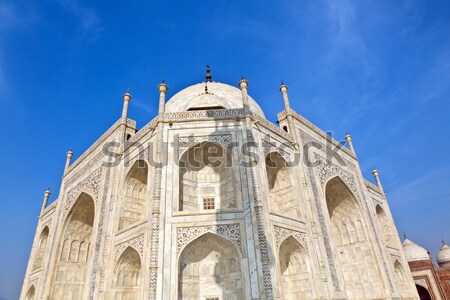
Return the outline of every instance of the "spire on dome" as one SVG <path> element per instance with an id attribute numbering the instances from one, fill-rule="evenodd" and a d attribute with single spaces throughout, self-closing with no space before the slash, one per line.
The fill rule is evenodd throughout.
<path id="1" fill-rule="evenodd" d="M 211 82 L 212 80 L 210 65 L 208 64 L 206 64 L 206 74 L 205 79 L 206 77 L 206 82 Z"/>

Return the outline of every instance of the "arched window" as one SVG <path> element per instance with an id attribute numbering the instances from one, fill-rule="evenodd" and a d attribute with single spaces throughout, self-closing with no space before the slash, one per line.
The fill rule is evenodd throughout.
<path id="1" fill-rule="evenodd" d="M 147 194 L 147 189 L 148 167 L 146 162 L 142 160 L 137 160 L 133 165 L 126 177 L 125 189 L 122 204 L 121 213 L 119 221 L 119 230 L 122 229 L 127 228 L 133 224 L 144 219 L 146 215 L 147 208 L 146 204 Z"/>
<path id="2" fill-rule="evenodd" d="M 265 160 L 266 166 L 266 172 L 269 185 L 270 194 L 271 210 L 276 213 L 282 214 L 294 218 L 299 218 L 300 214 L 298 204 L 299 202 L 297 198 L 294 186 L 294 182 L 292 177 L 290 168 L 284 158 L 280 154 L 273 152 L 267 155 Z"/>
<path id="3" fill-rule="evenodd" d="M 36 294 L 34 285 L 32 285 L 29 289 L 26 295 L 26 300 L 34 300 L 35 298 L 35 294 Z"/>
<path id="4" fill-rule="evenodd" d="M 227 210 L 225 209 L 236 208 L 236 192 L 231 158 L 231 154 L 221 146 L 210 142 L 205 142 L 194 146 L 187 150 L 182 156 L 180 160 L 179 189 L 179 211 L 192 211 L 218 209 Z"/>
<path id="5" fill-rule="evenodd" d="M 296 239 L 292 237 L 288 237 L 280 246 L 279 254 L 279 258 L 281 270 L 282 286 L 281 290 L 285 300 L 313 299 L 312 290 L 309 271 L 303 248 Z"/>
<path id="6" fill-rule="evenodd" d="M 356 198 L 342 180 L 339 177 L 335 177 L 327 183 L 325 190 L 327 206 L 332 228 L 333 237 L 337 250 L 342 271 L 344 278 L 345 290 L 349 299 L 353 300 L 366 299 L 383 298 L 383 288 L 376 265 L 372 250 L 364 229 L 362 216 L 358 206 Z"/>
<path id="7" fill-rule="evenodd" d="M 38 269 L 42 267 L 43 259 L 45 254 L 47 242 L 48 241 L 49 231 L 48 227 L 46 226 L 42 231 L 40 236 L 38 249 L 37 250 L 36 255 L 33 266 L 33 271 Z"/>
<path id="8" fill-rule="evenodd" d="M 235 246 L 227 240 L 217 235 L 211 233 L 207 233 L 192 242 L 184 248 L 179 258 L 178 299 L 182 300 L 215 299 L 245 299 L 244 294 L 244 288 L 240 255 Z"/>
<path id="9" fill-rule="evenodd" d="M 122 299 L 137 300 L 142 298 L 140 295 L 140 288 L 142 279 L 141 268 L 141 260 L 139 254 L 134 248 L 128 247 L 123 253 L 117 262 L 114 274 L 112 294 L 113 294 L 113 299 Z"/>
<path id="10" fill-rule="evenodd" d="M 84 299 L 83 292 L 87 279 L 87 265 L 90 245 L 92 240 L 92 231 L 95 213 L 94 201 L 91 196 L 85 193 L 81 193 L 68 215 L 61 243 L 59 262 L 57 262 L 55 278 L 50 299 L 55 300 L 75 300 Z"/>
<path id="11" fill-rule="evenodd" d="M 376 207 L 376 212 L 379 223 L 385 242 L 386 245 L 389 246 L 393 247 L 394 245 L 394 238 L 392 232 L 391 222 L 390 222 L 381 206 L 377 204 Z"/>

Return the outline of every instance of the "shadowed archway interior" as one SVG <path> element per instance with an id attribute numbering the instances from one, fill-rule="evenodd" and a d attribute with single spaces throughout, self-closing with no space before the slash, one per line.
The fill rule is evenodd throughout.
<path id="1" fill-rule="evenodd" d="M 284 296 L 283 299 L 288 300 L 312 299 L 311 275 L 308 269 L 307 261 L 304 249 L 296 239 L 291 236 L 284 240 L 280 246 L 279 254 L 282 282 L 282 287 L 281 291 Z"/>
<path id="2" fill-rule="evenodd" d="M 340 263 L 342 270 L 346 292 L 349 299 L 359 300 L 360 299 L 376 299 L 384 297 L 383 288 L 376 265 L 373 253 L 364 228 L 362 216 L 358 207 L 356 198 L 343 181 L 338 177 L 334 177 L 326 184 L 326 201 L 331 222 L 334 241 L 336 245 Z"/>
<path id="3" fill-rule="evenodd" d="M 241 257 L 236 248 L 231 242 L 217 235 L 211 233 L 207 233 L 193 241 L 184 249 L 179 258 L 178 299 L 183 300 L 214 299 L 240 300 L 245 298 L 244 293 L 243 277 L 241 263 Z"/>
<path id="4" fill-rule="evenodd" d="M 93 224 L 95 212 L 94 201 L 91 196 L 85 193 L 81 193 L 68 215 L 68 221 L 64 230 L 60 254 L 58 260 L 53 288 L 50 299 L 55 300 L 76 300 L 83 299 L 83 293 L 87 280 L 87 266 L 91 245 Z"/>
<path id="5" fill-rule="evenodd" d="M 179 206 L 179 211 L 194 211 L 216 209 L 224 210 L 234 208 L 236 208 L 236 192 L 230 151 L 217 144 L 209 142 L 204 142 L 191 147 L 185 152 L 180 159 Z"/>

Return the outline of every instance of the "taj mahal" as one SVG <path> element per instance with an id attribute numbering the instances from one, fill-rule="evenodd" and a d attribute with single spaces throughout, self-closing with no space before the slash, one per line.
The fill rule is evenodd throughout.
<path id="1" fill-rule="evenodd" d="M 363 177 L 350 134 L 342 135 L 345 145 L 317 127 L 291 108 L 287 85 L 280 86 L 280 107 L 285 103 L 276 124 L 268 121 L 258 103 L 250 95 L 249 83 L 243 76 L 236 86 L 213 81 L 209 67 L 203 82 L 187 87 L 167 99 L 168 85 L 163 82 L 158 86 L 159 98 L 158 114 L 139 130 L 127 113 L 133 96 L 128 92 L 123 95 L 122 116 L 74 162 L 72 150 L 68 152 L 59 193 L 49 206 L 50 190 L 45 191 L 43 203 L 23 285 L 20 299 L 71 300 L 97 299 L 114 300 L 206 300 L 281 299 L 290 300 L 313 299 L 420 299 L 377 170 L 373 169 L 374 185 Z"/>

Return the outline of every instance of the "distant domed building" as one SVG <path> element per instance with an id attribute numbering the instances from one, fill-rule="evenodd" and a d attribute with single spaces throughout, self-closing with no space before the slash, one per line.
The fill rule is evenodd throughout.
<path id="1" fill-rule="evenodd" d="M 248 82 L 243 78 L 236 87 L 212 81 L 208 70 L 206 81 L 186 88 L 166 101 L 167 86 L 164 82 L 159 85 L 159 111 L 155 118 L 138 131 L 135 121 L 128 119 L 129 92 L 123 95 L 124 104 L 121 118 L 72 164 L 69 150 L 59 196 L 47 207 L 50 191 L 46 191 L 20 299 L 79 300 L 86 299 L 157 300 L 327 299 L 419 299 L 377 171 L 373 171 L 377 185 L 363 179 L 350 134 L 346 136 L 347 148 L 291 109 L 287 92 L 288 88 L 283 84 L 280 89 L 285 108 L 278 116 L 278 126 L 268 121 L 256 101 L 248 95 Z M 408 258 L 426 259 L 426 252 L 411 243 L 405 251 Z M 445 249 L 440 258 L 444 263 L 448 263 L 448 253 Z"/>
<path id="2" fill-rule="evenodd" d="M 415 284 L 421 300 L 450 300 L 450 248 L 443 240 L 443 245 L 437 256 L 438 267 L 436 267 L 428 251 L 405 237 L 403 244 L 403 249 L 415 282 Z"/>

